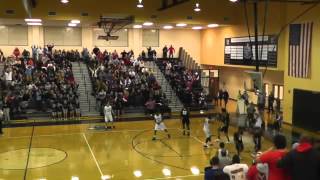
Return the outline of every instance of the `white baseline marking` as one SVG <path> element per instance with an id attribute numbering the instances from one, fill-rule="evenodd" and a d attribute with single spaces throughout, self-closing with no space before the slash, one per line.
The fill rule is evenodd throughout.
<path id="1" fill-rule="evenodd" d="M 103 174 L 100 167 L 94 154 L 90 146 L 86 137 L 84 133 L 82 134 L 89 149 L 93 158 L 100 173 L 100 174 L 102 178 Z"/>

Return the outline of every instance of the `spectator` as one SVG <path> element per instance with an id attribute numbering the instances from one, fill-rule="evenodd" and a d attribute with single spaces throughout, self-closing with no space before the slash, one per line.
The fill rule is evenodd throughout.
<path id="1" fill-rule="evenodd" d="M 270 150 L 264 153 L 259 157 L 258 157 L 256 162 L 261 163 L 259 162 L 268 164 L 269 170 L 269 180 L 285 180 L 290 179 L 288 176 L 287 172 L 283 169 L 278 168 L 277 165 L 278 160 L 282 159 L 287 153 L 286 146 L 286 140 L 285 136 L 281 135 L 277 135 L 273 138 L 273 142 L 275 150 Z"/>
<path id="2" fill-rule="evenodd" d="M 171 45 L 169 49 L 169 58 L 173 58 L 174 56 L 175 50 L 173 46 Z"/>
<path id="3" fill-rule="evenodd" d="M 4 134 L 3 133 L 2 127 L 3 129 L 2 125 L 4 114 L 1 106 L 0 109 L 0 135 Z"/>
<path id="4" fill-rule="evenodd" d="M 268 113 L 272 112 L 273 114 L 274 110 L 273 108 L 275 97 L 274 99 L 274 95 L 272 91 L 269 95 L 268 100 Z"/>
<path id="5" fill-rule="evenodd" d="M 167 54 L 168 50 L 167 46 L 165 45 L 163 49 L 163 58 L 166 59 L 167 58 Z"/>
<path id="6" fill-rule="evenodd" d="M 315 150 L 312 146 L 310 138 L 306 137 L 307 136 L 303 136 L 300 140 L 299 144 L 296 148 L 292 150 L 281 159 L 277 162 L 277 167 L 283 169 L 288 172 L 291 176 L 293 180 L 319 180 L 320 178 L 320 156 L 319 152 Z"/>
<path id="7" fill-rule="evenodd" d="M 268 166 L 267 164 L 257 163 L 259 164 L 254 163 L 249 169 L 247 173 L 247 180 L 268 180 L 269 170 L 268 171 Z"/>
<path id="8" fill-rule="evenodd" d="M 205 174 L 204 179 L 207 180 L 227 180 L 228 178 L 228 174 L 227 176 L 219 166 L 220 165 L 219 158 L 216 156 L 210 160 L 210 167 L 206 167 L 205 170 Z"/>
<path id="9" fill-rule="evenodd" d="M 248 166 L 245 164 L 240 163 L 240 157 L 238 155 L 234 155 L 232 158 L 232 164 L 224 167 L 223 170 L 224 173 L 228 174 L 229 178 L 233 180 L 244 180 L 246 179 L 246 175 L 248 171 Z"/>

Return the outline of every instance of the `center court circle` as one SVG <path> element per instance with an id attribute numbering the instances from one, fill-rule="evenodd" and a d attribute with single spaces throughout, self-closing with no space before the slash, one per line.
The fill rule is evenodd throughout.
<path id="1" fill-rule="evenodd" d="M 67 153 L 61 150 L 56 149 L 52 148 L 31 148 L 30 153 L 28 168 L 29 169 L 40 168 L 59 163 L 66 159 L 67 155 Z M 17 149 L 19 150 L 14 150 L 1 153 L 0 156 L 0 169 L 11 170 L 21 170 L 25 169 L 28 157 L 29 149 Z"/>

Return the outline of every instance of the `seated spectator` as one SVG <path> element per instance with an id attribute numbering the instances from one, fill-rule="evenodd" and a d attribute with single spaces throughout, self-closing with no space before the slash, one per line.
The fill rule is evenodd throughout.
<path id="1" fill-rule="evenodd" d="M 223 172 L 227 174 L 228 174 L 229 178 L 233 180 L 244 180 L 246 179 L 246 175 L 248 170 L 248 166 L 245 164 L 241 164 L 240 161 L 240 157 L 238 155 L 234 155 L 232 159 L 232 165 L 225 166 L 223 169 Z"/>
<path id="2" fill-rule="evenodd" d="M 210 167 L 206 167 L 205 170 L 205 174 L 204 179 L 207 180 L 228 180 L 228 175 L 224 173 L 222 169 L 221 170 L 220 165 L 219 158 L 216 156 L 210 160 Z"/>
<path id="3" fill-rule="evenodd" d="M 290 174 L 292 178 L 292 180 L 319 180 L 320 178 L 320 155 L 318 151 L 314 149 L 311 143 L 311 139 L 305 136 L 301 136 L 303 137 L 300 140 L 299 145 L 288 153 L 281 159 L 277 162 L 277 167 L 282 169 L 288 172 L 289 176 Z"/>

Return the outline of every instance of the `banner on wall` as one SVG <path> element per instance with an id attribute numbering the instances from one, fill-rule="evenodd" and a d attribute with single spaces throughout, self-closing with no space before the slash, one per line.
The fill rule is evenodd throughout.
<path id="1" fill-rule="evenodd" d="M 225 38 L 224 61 L 225 64 L 239 65 L 256 66 L 256 59 L 254 41 L 255 43 L 255 37 L 236 37 L 234 38 Z M 276 35 L 269 35 L 265 36 L 258 36 L 258 48 L 260 60 L 260 65 L 264 66 L 268 65 L 270 67 L 277 67 L 277 57 L 278 39 Z"/>

